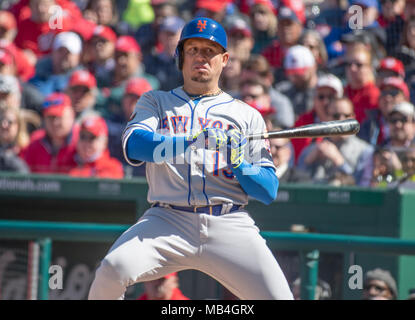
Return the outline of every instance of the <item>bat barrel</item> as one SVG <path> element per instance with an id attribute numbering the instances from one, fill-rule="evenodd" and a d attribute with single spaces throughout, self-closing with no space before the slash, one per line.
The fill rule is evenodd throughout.
<path id="1" fill-rule="evenodd" d="M 263 139 L 274 138 L 299 138 L 322 137 L 335 136 L 350 135 L 355 134 L 359 131 L 360 127 L 359 123 L 354 119 L 346 119 L 348 120 L 343 120 L 324 122 L 306 125 L 304 126 L 286 129 L 278 131 L 253 134 L 248 135 L 245 137 L 249 140 Z"/>

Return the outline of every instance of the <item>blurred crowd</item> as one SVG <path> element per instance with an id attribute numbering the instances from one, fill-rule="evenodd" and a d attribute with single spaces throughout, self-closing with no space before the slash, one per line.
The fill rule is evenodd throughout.
<path id="1" fill-rule="evenodd" d="M 223 90 L 258 110 L 264 118 L 269 130 L 277 130 L 326 121 L 356 118 L 362 127 L 357 136 L 309 139 L 274 139 L 269 142 L 280 182 L 362 186 L 373 187 L 415 186 L 415 4 L 414 0 L 168 0 L 19 0 L 2 0 L 0 7 L 0 170 L 27 173 L 50 173 L 86 177 L 126 178 L 146 175 L 144 166 L 136 168 L 127 165 L 123 157 L 120 137 L 139 97 L 149 90 L 170 90 L 183 84 L 182 76 L 176 66 L 175 50 L 183 25 L 195 16 L 209 17 L 221 23 L 227 31 L 230 60 L 223 72 L 220 85 Z"/>

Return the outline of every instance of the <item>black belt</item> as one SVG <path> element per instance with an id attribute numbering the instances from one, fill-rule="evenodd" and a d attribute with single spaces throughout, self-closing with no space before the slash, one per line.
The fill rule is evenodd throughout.
<path id="1" fill-rule="evenodd" d="M 157 203 L 152 206 L 157 207 L 168 207 L 177 210 L 196 213 L 204 213 L 215 216 L 219 216 L 223 214 L 222 213 L 223 205 L 201 206 L 181 206 L 169 205 L 165 205 L 158 203 Z M 238 210 L 244 206 L 240 205 L 233 205 L 230 210 L 225 213 L 228 213 L 233 212 Z"/>

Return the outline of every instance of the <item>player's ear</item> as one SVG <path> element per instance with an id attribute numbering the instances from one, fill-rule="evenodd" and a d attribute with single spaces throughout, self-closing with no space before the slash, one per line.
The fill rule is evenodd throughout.
<path id="1" fill-rule="evenodd" d="M 225 67 L 227 64 L 229 60 L 229 54 L 228 52 L 224 52 L 222 55 L 222 67 Z"/>

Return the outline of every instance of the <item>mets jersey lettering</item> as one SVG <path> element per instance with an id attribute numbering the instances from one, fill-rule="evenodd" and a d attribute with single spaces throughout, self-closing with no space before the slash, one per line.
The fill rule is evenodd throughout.
<path id="1" fill-rule="evenodd" d="M 126 157 L 125 149 L 127 140 L 134 129 L 141 129 L 154 132 L 159 132 L 165 135 L 192 135 L 206 128 L 219 128 L 226 130 L 233 128 L 237 128 L 246 134 L 264 132 L 266 128 L 263 118 L 255 109 L 225 93 L 216 96 L 202 98 L 196 105 L 180 87 L 169 92 L 159 91 L 150 91 L 141 96 L 135 108 L 135 117 L 128 122 L 122 138 L 122 144 L 126 160 L 132 165 L 139 165 L 143 163 Z M 178 156 L 172 160 L 146 163 L 146 173 L 149 186 L 148 201 L 152 203 L 156 201 L 179 205 L 203 205 L 230 202 L 241 205 L 248 203 L 248 196 L 234 177 L 226 162 L 226 153 L 200 148 L 189 148 L 181 152 L 177 152 Z M 249 143 L 245 152 L 245 160 L 253 165 L 274 167 L 271 156 L 268 151 L 264 140 L 256 140 Z"/>

